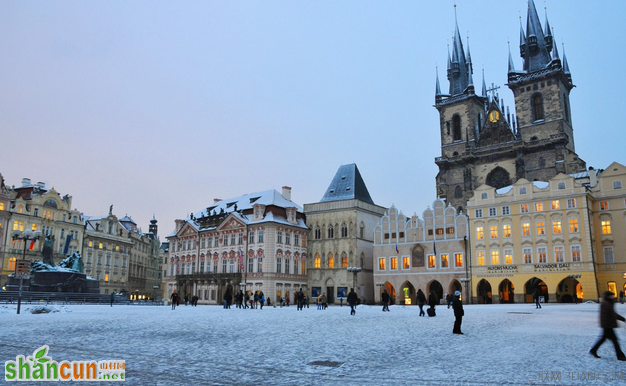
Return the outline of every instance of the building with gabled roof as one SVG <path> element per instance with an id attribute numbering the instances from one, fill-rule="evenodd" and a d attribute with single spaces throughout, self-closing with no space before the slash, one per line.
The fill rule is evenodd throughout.
<path id="1" fill-rule="evenodd" d="M 361 300 L 370 303 L 374 302 L 374 288 L 372 258 L 373 230 L 381 216 L 385 213 L 386 208 L 376 205 L 372 199 L 356 164 L 341 165 L 319 203 L 304 204 L 307 226 L 312 230 L 308 248 L 310 258 L 308 264 L 308 281 L 311 292 L 306 295 L 315 298 L 325 293 L 329 303 L 339 303 L 347 296 L 349 289 L 353 287 Z M 356 267 L 358 272 L 349 271 Z"/>
<path id="2" fill-rule="evenodd" d="M 169 297 L 175 289 L 181 298 L 197 296 L 199 304 L 222 304 L 227 292 L 234 298 L 235 293 L 244 290 L 249 294 L 261 292 L 273 302 L 280 298 L 293 298 L 294 292 L 306 286 L 306 271 L 308 230 L 302 208 L 291 200 L 291 187 L 284 186 L 281 193 L 272 189 L 223 200 L 215 199 L 212 205 L 183 219 L 176 220 L 176 227 L 173 233 L 166 237 L 169 242 L 169 263 L 166 268 L 168 280 L 164 281 L 165 295 Z"/>

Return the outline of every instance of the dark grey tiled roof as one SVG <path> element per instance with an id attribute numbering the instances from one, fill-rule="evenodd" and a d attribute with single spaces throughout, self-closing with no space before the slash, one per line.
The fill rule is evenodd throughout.
<path id="1" fill-rule="evenodd" d="M 357 199 L 374 205 L 374 203 L 362 178 L 356 164 L 341 165 L 336 174 L 320 202 L 326 202 L 353 199 Z"/>

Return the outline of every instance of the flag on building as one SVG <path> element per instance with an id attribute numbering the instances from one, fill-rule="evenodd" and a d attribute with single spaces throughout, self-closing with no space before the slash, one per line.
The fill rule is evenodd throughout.
<path id="1" fill-rule="evenodd" d="M 399 251 L 397 243 L 396 244 L 395 248 L 397 255 L 399 252 Z"/>
<path id="2" fill-rule="evenodd" d="M 239 249 L 238 252 L 239 263 L 241 270 L 244 270 L 244 267 L 242 253 L 241 249 Z"/>
<path id="3" fill-rule="evenodd" d="M 32 250 L 30 251 L 34 250 L 35 245 L 35 241 L 37 240 L 31 240 L 30 247 L 29 245 L 29 250 Z"/>
<path id="4" fill-rule="evenodd" d="M 64 255 L 67 255 L 68 253 L 70 242 L 72 239 L 72 234 L 68 234 L 66 240 L 64 250 Z"/>

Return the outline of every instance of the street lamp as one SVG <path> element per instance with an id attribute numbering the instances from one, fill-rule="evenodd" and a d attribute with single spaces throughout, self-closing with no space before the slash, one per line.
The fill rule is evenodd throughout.
<path id="1" fill-rule="evenodd" d="M 353 273 L 353 287 L 351 288 L 355 288 L 356 287 L 356 283 L 357 275 L 362 269 L 361 267 L 347 267 L 347 271 Z"/>
<path id="2" fill-rule="evenodd" d="M 23 255 L 22 261 L 20 265 L 26 260 L 25 257 L 27 242 L 32 241 L 38 240 L 42 235 L 41 231 L 36 231 L 28 230 L 20 231 L 17 229 L 11 233 L 12 240 L 21 240 L 24 242 Z M 17 310 L 17 314 L 20 314 L 21 302 L 21 298 L 23 285 L 23 281 L 24 277 L 21 271 L 20 273 L 20 285 L 19 290 Z M 17 269 L 18 263 L 16 260 L 14 274 L 14 278 L 17 278 L 18 274 Z M 30 277 L 28 271 L 28 278 Z"/>

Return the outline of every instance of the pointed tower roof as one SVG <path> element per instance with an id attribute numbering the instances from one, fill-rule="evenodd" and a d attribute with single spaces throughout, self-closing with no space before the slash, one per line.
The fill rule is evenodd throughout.
<path id="1" fill-rule="evenodd" d="M 469 74 L 471 70 L 467 62 L 464 50 L 456 16 L 456 4 L 455 6 L 455 29 L 452 47 L 452 55 L 448 70 L 448 78 L 450 82 L 450 86 L 449 93 L 451 96 L 463 94 L 469 84 Z"/>
<path id="2" fill-rule="evenodd" d="M 441 91 L 439 79 L 438 74 L 438 67 L 436 67 L 436 95 L 435 93 L 436 98 L 441 96 Z"/>
<path id="3" fill-rule="evenodd" d="M 533 0 L 529 0 L 528 5 L 527 23 L 526 30 L 525 43 L 520 46 L 521 55 L 524 60 L 524 64 L 523 69 L 527 72 L 532 72 L 544 69 L 547 67 L 551 60 L 550 52 L 552 48 L 552 36 L 546 37 L 542 28 Z"/>
<path id="4" fill-rule="evenodd" d="M 361 176 L 356 164 L 341 165 L 320 202 L 340 201 L 341 200 L 356 199 L 375 205 Z"/>
<path id="5" fill-rule="evenodd" d="M 510 43 L 509 46 L 509 52 L 508 69 L 508 73 L 513 73 L 515 72 L 514 63 L 512 57 L 512 55 L 510 49 Z"/>
<path id="6" fill-rule="evenodd" d="M 485 81 L 484 70 L 483 68 L 482 73 L 482 90 L 481 95 L 484 97 L 488 96 L 487 95 L 487 89 Z"/>

